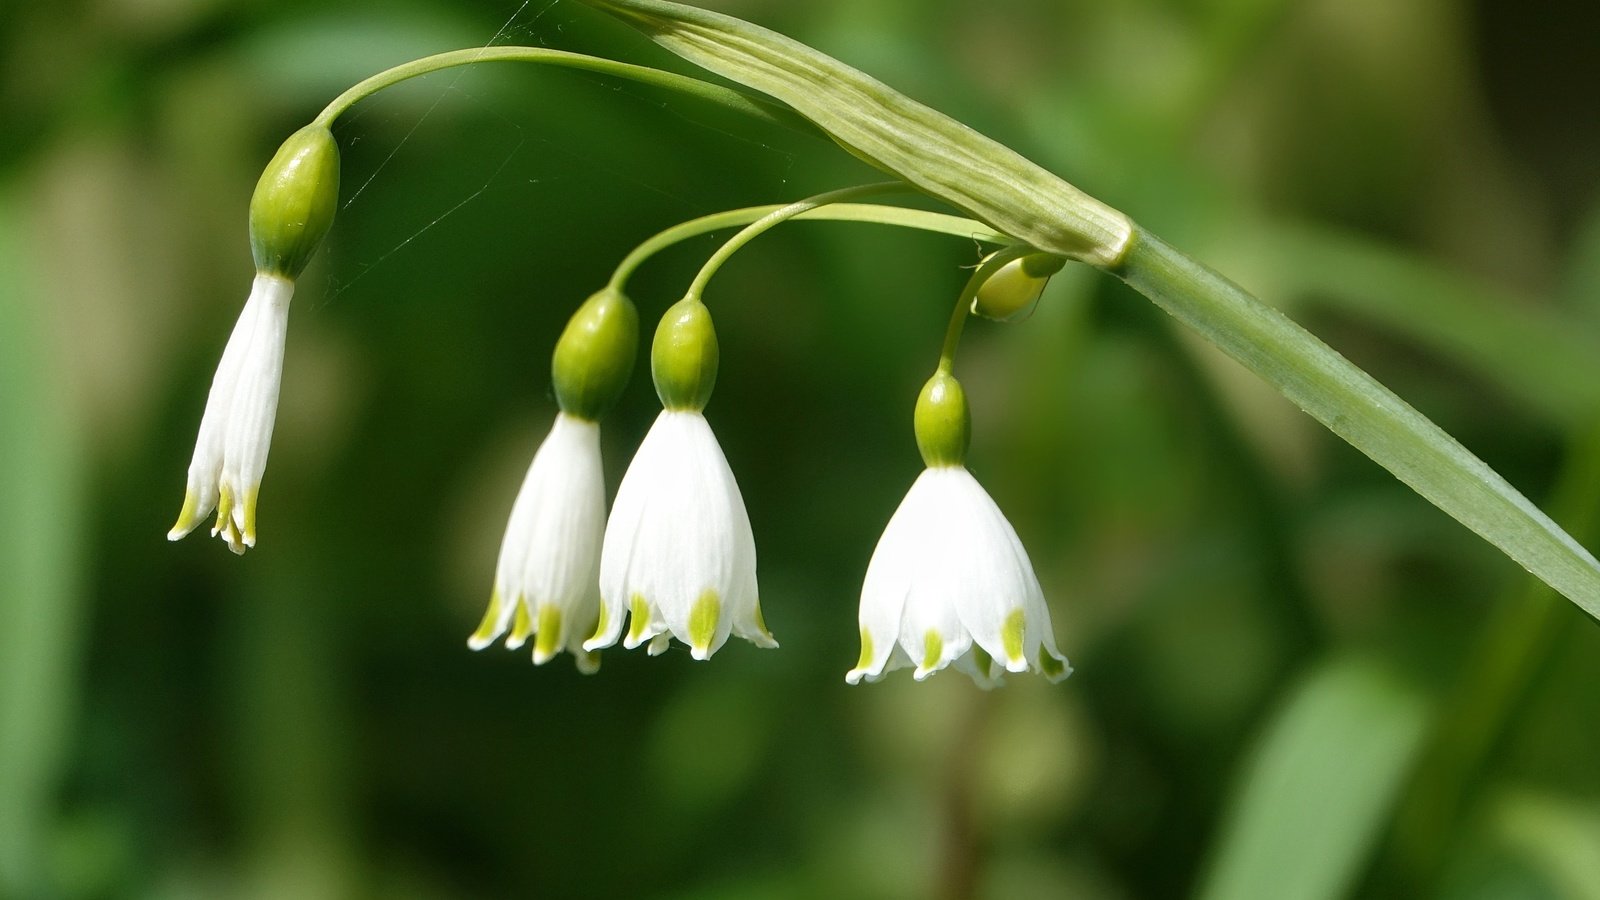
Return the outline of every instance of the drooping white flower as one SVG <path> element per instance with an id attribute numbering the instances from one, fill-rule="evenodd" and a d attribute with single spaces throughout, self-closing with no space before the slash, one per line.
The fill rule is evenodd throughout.
<path id="1" fill-rule="evenodd" d="M 533 662 L 543 664 L 564 648 L 572 653 L 580 670 L 590 674 L 598 668 L 599 654 L 583 650 L 583 642 L 597 625 L 600 605 L 598 584 L 601 544 L 606 522 L 604 478 L 597 423 L 563 412 L 556 417 L 550 432 L 537 451 L 513 506 L 499 556 L 488 611 L 467 644 L 474 650 L 482 649 L 509 630 L 506 645 L 515 649 L 534 636 Z"/>
<path id="2" fill-rule="evenodd" d="M 964 465 L 970 434 L 970 417 L 963 388 L 950 372 L 948 356 L 919 394 L 914 417 L 917 444 L 926 466 L 891 518 L 872 556 L 862 589 L 859 618 L 862 649 L 858 664 L 845 675 L 850 684 L 878 680 L 887 670 L 915 663 L 917 681 L 952 664 L 986 688 L 998 683 L 1001 671 L 1020 672 L 1031 669 L 1057 681 L 1072 671 L 1055 645 L 1048 609 L 1028 555 L 1009 522 Z"/>
<path id="3" fill-rule="evenodd" d="M 185 500 L 177 521 L 167 536 L 176 541 L 189 533 L 215 509 L 217 514 L 211 535 L 220 535 L 236 554 L 255 545 L 256 500 L 266 464 L 277 407 L 289 307 L 295 282 L 282 276 L 258 272 L 247 301 L 225 347 L 209 393 L 187 479 Z"/>
<path id="4" fill-rule="evenodd" d="M 600 570 L 601 614 L 596 633 L 582 645 L 589 650 L 612 646 L 622 634 L 625 615 L 630 619 L 624 644 L 629 650 L 647 642 L 653 655 L 664 651 L 673 637 L 690 646 L 694 659 L 709 659 L 733 634 L 766 649 L 778 646 L 762 621 L 757 594 L 755 541 L 737 482 L 706 419 L 699 411 L 664 409 L 639 448 L 622 481 L 605 531 Z"/>
<path id="5" fill-rule="evenodd" d="M 1055 681 L 1072 671 L 1056 646 L 1042 590 L 1027 554 L 1010 523 L 968 470 L 960 466 L 935 466 L 923 470 L 892 517 L 873 554 L 862 589 L 860 612 L 861 661 L 845 676 L 850 683 L 879 679 L 887 670 L 914 663 L 917 681 L 952 663 L 985 687 L 996 682 L 1001 669 L 1011 672 L 1036 671 Z"/>
<path id="6" fill-rule="evenodd" d="M 215 509 L 217 514 L 211 533 L 222 537 L 236 554 L 255 545 L 257 496 L 266 464 L 277 408 L 289 307 L 297 279 L 332 224 L 338 197 L 339 152 L 333 135 L 324 124 L 314 123 L 298 130 L 284 142 L 264 170 L 251 199 L 249 229 L 256 273 L 251 292 L 224 349 L 209 393 L 187 479 L 184 504 L 168 538 L 177 541 L 192 531 Z"/>

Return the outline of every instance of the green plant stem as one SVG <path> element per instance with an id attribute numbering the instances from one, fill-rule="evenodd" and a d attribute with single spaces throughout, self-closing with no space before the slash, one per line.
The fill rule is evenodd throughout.
<path id="1" fill-rule="evenodd" d="M 954 306 L 942 345 L 940 359 L 937 371 L 947 374 L 951 372 L 956 351 L 978 291 L 993 274 L 1012 261 L 1038 251 L 1025 245 L 1013 245 L 997 251 L 986 257 L 968 280 Z"/>
<path id="2" fill-rule="evenodd" d="M 803 133 L 821 136 L 812 123 L 781 105 L 728 88 L 683 75 L 581 54 L 551 49 L 519 46 L 497 46 L 450 51 L 408 62 L 367 78 L 338 95 L 314 120 L 314 124 L 330 128 L 335 120 L 357 102 L 382 90 L 410 79 L 454 67 L 493 62 L 535 63 L 588 71 L 621 78 L 684 94 Z"/>
<path id="3" fill-rule="evenodd" d="M 795 220 L 855 222 L 889 225 L 966 238 L 983 243 L 1008 243 L 1011 239 L 978 221 L 948 214 L 898 207 L 869 204 L 835 203 L 805 211 L 794 216 Z M 661 251 L 683 241 L 716 231 L 750 224 L 784 208 L 776 204 L 737 209 L 708 215 L 675 225 L 656 234 L 631 251 L 616 268 L 610 280 L 610 288 L 623 292 L 627 281 L 640 266 Z"/>
<path id="4" fill-rule="evenodd" d="M 709 281 L 726 261 L 752 240 L 779 224 L 811 210 L 830 205 L 882 194 L 915 190 L 911 185 L 901 181 L 888 181 L 830 191 L 783 206 L 757 219 L 725 242 L 703 265 L 686 292 L 686 298 L 700 300 Z"/>
<path id="5" fill-rule="evenodd" d="M 1590 614 L 1600 619 L 1600 563 L 1496 473 L 1438 427 L 1382 385 L 1280 313 L 1141 228 L 1120 265 L 1109 270 L 1273 386 L 1287 398 L 1385 468 L 1424 497 L 1486 539 Z"/>

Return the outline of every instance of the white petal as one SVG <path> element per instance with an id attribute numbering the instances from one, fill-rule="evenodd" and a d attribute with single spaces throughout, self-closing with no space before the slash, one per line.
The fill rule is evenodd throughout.
<path id="1" fill-rule="evenodd" d="M 847 683 L 856 684 L 864 678 L 874 681 L 881 677 L 898 643 L 905 603 L 916 577 L 927 526 L 926 493 L 916 488 L 923 479 L 919 477 L 892 516 L 875 548 L 864 579 L 858 619 L 862 650 L 857 666 L 846 674 Z"/>
<path id="2" fill-rule="evenodd" d="M 1010 672 L 1027 671 L 1029 659 L 1036 658 L 1043 630 L 1028 618 L 1027 609 L 1033 599 L 1042 607 L 1042 592 L 1028 556 L 1011 525 L 985 490 L 965 469 L 950 469 L 949 521 L 961 548 L 959 571 L 954 576 L 959 588 L 955 607 L 964 625 L 983 649 Z"/>
<path id="3" fill-rule="evenodd" d="M 1003 681 L 1001 674 L 1004 670 L 997 665 L 986 654 L 983 660 L 976 658 L 976 647 L 973 652 L 968 652 L 953 662 L 951 667 L 969 676 L 977 686 L 985 690 L 989 690 L 1001 685 Z"/>
<path id="4" fill-rule="evenodd" d="M 659 417 L 631 461 L 622 479 L 603 533 L 600 573 L 601 614 L 596 633 L 582 644 L 585 650 L 594 650 L 612 646 L 620 637 L 627 618 L 631 598 L 627 582 L 629 563 L 639 539 L 640 528 L 651 487 L 656 480 L 656 453 L 646 451 L 651 444 L 651 437 L 660 423 Z"/>
<path id="5" fill-rule="evenodd" d="M 469 648 L 475 651 L 484 649 L 503 633 L 510 624 L 517 605 L 515 598 L 508 599 L 497 590 L 492 592 L 486 612 L 476 631 L 469 637 L 467 643 Z"/>
<path id="6" fill-rule="evenodd" d="M 529 544 L 519 572 L 506 573 L 514 578 L 524 600 L 534 612 L 535 662 L 542 662 L 568 643 L 568 630 L 586 636 L 593 632 L 599 616 L 599 560 L 605 521 L 605 487 L 597 424 L 563 414 L 558 416 L 539 454 L 546 458 L 530 467 L 530 488 L 535 495 L 529 526 Z M 549 626 L 558 630 L 554 635 L 545 632 Z"/>
<path id="7" fill-rule="evenodd" d="M 294 287 L 292 282 L 278 277 L 261 275 L 255 280 L 260 290 L 253 290 L 251 301 L 261 304 L 231 399 L 225 441 L 222 487 L 226 490 L 231 484 L 236 502 L 233 518 L 234 529 L 244 545 L 253 547 L 255 543 L 255 510 L 257 494 L 266 465 L 279 397 L 289 308 Z"/>
<path id="8" fill-rule="evenodd" d="M 913 676 L 920 681 L 967 652 L 973 642 L 957 611 L 957 602 L 964 589 L 966 558 L 960 539 L 960 524 L 952 521 L 951 512 L 958 505 L 960 469 L 938 467 L 925 470 L 907 495 L 921 494 L 917 501 L 923 508 L 919 517 L 919 540 L 915 548 L 914 575 L 906 598 L 899 636 L 900 647 L 918 665 Z"/>
<path id="9" fill-rule="evenodd" d="M 257 274 L 251 291 L 231 332 L 214 375 L 199 429 L 194 454 L 187 473 L 185 502 L 177 522 L 169 532 L 168 539 L 177 540 L 188 534 L 217 507 L 226 459 L 226 439 L 233 413 L 235 395 L 265 317 L 269 317 L 274 306 L 280 306 L 286 311 L 294 283 L 275 276 Z M 281 303 L 269 302 L 268 298 L 281 296 Z"/>
<path id="10" fill-rule="evenodd" d="M 722 500 L 727 511 L 727 537 L 732 553 L 728 578 L 724 585 L 721 616 L 729 633 L 765 649 L 778 648 L 778 643 L 766 626 L 759 605 L 756 546 L 748 513 L 735 477 L 709 426 L 705 424 L 700 430 L 707 467 L 707 476 L 722 492 Z"/>
<path id="11" fill-rule="evenodd" d="M 1058 650 L 1048 609 L 1041 592 L 1036 598 L 1030 598 L 1027 610 L 1029 631 L 1038 634 L 1040 641 L 1037 657 L 1029 656 L 1035 670 L 1053 682 L 1059 682 L 1072 674 L 1073 669 L 1066 657 Z"/>

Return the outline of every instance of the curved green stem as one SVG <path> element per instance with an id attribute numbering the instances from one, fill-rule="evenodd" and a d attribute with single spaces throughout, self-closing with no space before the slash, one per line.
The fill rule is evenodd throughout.
<path id="1" fill-rule="evenodd" d="M 686 292 L 686 298 L 700 299 L 709 280 L 732 255 L 755 238 L 781 223 L 811 210 L 832 204 L 880 194 L 914 190 L 913 186 L 901 181 L 888 181 L 830 191 L 783 206 L 751 223 L 723 244 L 704 264 Z"/>
<path id="2" fill-rule="evenodd" d="M 947 214 L 907 208 L 872 204 L 834 203 L 805 211 L 791 217 L 798 220 L 854 222 L 888 225 L 965 238 L 982 243 L 1009 243 L 1012 239 L 975 220 Z M 622 292 L 627 281 L 640 266 L 661 251 L 683 241 L 727 228 L 748 225 L 785 208 L 781 205 L 773 204 L 731 210 L 712 214 L 684 222 L 659 232 L 636 247 L 616 267 L 608 286 Z"/>
<path id="3" fill-rule="evenodd" d="M 809 134 L 818 134 L 816 126 L 786 107 L 735 90 L 671 72 L 560 50 L 519 46 L 497 46 L 450 51 L 408 62 L 367 78 L 338 95 L 314 120 L 314 124 L 330 127 L 337 118 L 362 99 L 406 80 L 450 68 L 488 62 L 528 62 L 589 71 L 635 81 L 689 95 L 765 121 Z"/>
<path id="4" fill-rule="evenodd" d="M 998 270 L 1012 261 L 1036 252 L 1034 248 L 1024 244 L 1012 244 L 987 256 L 970 277 L 954 306 L 941 349 L 938 372 L 949 373 L 953 366 L 954 356 L 979 289 Z"/>

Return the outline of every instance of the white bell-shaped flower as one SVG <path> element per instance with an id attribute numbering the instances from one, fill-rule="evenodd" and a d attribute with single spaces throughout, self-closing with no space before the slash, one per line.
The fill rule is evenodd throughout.
<path id="1" fill-rule="evenodd" d="M 277 409 L 289 308 L 296 280 L 332 224 L 338 196 L 339 152 L 332 134 L 324 125 L 314 124 L 300 129 L 286 140 L 264 170 L 250 203 L 250 236 L 256 272 L 251 291 L 227 343 L 212 382 L 188 474 L 184 504 L 168 538 L 177 541 L 192 531 L 215 509 L 217 514 L 211 533 L 222 537 L 236 554 L 255 545 L 257 496 L 266 464 Z"/>
<path id="2" fill-rule="evenodd" d="M 236 554 L 254 546 L 257 496 L 266 464 L 277 409 L 289 305 L 295 288 L 292 279 L 258 272 L 247 301 L 225 347 L 209 393 L 187 479 L 185 500 L 178 519 L 167 536 L 176 541 L 191 532 L 215 509 L 217 514 L 211 533 L 222 537 Z"/>
<path id="3" fill-rule="evenodd" d="M 624 617 L 629 618 L 624 646 L 631 649 L 647 642 L 652 656 L 665 651 L 674 637 L 689 646 L 694 659 L 709 659 L 733 634 L 765 648 L 778 646 L 764 625 L 758 603 L 755 545 L 751 526 L 737 482 L 703 412 L 714 386 L 720 353 L 708 309 L 693 295 L 670 307 L 658 327 L 652 343 L 652 377 L 664 407 L 639 447 L 621 483 L 605 531 L 600 574 L 602 605 L 599 625 L 584 649 L 612 646 L 623 634 Z"/>
<path id="4" fill-rule="evenodd" d="M 601 546 L 606 521 L 605 492 L 598 424 L 564 412 L 557 416 L 549 433 L 535 455 L 513 506 L 499 555 L 489 607 L 477 631 L 468 640 L 469 648 L 480 650 L 508 631 L 506 646 L 516 649 L 534 637 L 533 662 L 543 664 L 564 649 L 572 653 L 580 670 L 590 674 L 599 668 L 598 654 L 583 650 L 583 640 L 595 629 L 600 609 L 598 582 Z"/>
<path id="5" fill-rule="evenodd" d="M 601 612 L 597 632 L 582 645 L 589 650 L 612 646 L 622 634 L 625 615 L 629 620 L 624 646 L 631 649 L 648 642 L 651 654 L 663 652 L 673 636 L 690 647 L 694 659 L 709 659 L 733 634 L 766 648 L 778 646 L 763 621 L 758 604 L 755 543 L 749 519 L 736 480 L 706 419 L 698 411 L 664 410 L 650 429 L 623 478 L 605 531 L 600 570 Z"/>
<path id="6" fill-rule="evenodd" d="M 845 678 L 851 683 L 878 679 L 887 670 L 914 663 L 917 681 L 952 663 L 985 686 L 994 683 L 1001 669 L 1012 672 L 1035 671 L 1057 681 L 1071 672 L 1055 644 L 1049 613 L 1031 562 L 1016 533 L 987 492 L 963 466 L 929 467 L 919 476 L 889 522 L 872 556 L 863 586 L 860 605 L 861 659 Z"/>
<path id="7" fill-rule="evenodd" d="M 848 683 L 879 679 L 887 670 L 914 664 L 917 681 L 952 664 L 986 688 L 998 682 L 1001 671 L 1035 671 L 1057 681 L 1072 671 L 1056 647 L 1049 615 L 1035 571 L 1017 535 L 994 501 L 964 466 L 970 427 L 965 395 L 957 380 L 943 367 L 926 384 L 917 402 L 915 418 L 917 442 L 927 467 L 915 481 L 885 529 L 871 559 L 862 589 L 859 618 L 862 649 L 858 664 L 845 675 Z"/>

